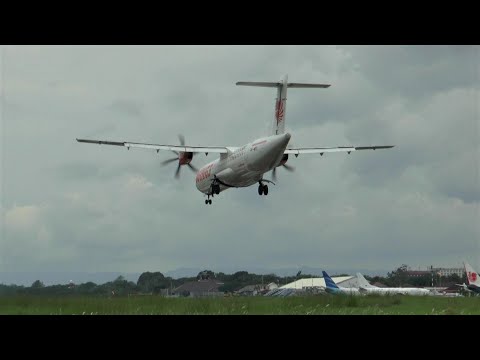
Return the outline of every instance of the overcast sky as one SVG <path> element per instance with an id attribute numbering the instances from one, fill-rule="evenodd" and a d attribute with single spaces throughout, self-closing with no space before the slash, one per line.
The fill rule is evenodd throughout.
<path id="1" fill-rule="evenodd" d="M 167 271 L 182 267 L 217 269 L 234 266 L 240 269 L 295 267 L 393 269 L 404 263 L 417 268 L 431 265 L 460 267 L 465 259 L 480 270 L 479 101 L 480 47 L 459 46 L 3 46 L 1 61 L 1 212 L 0 271 L 119 271 L 124 272 Z M 177 133 L 184 133 L 188 144 L 240 146 L 268 133 L 274 114 L 275 89 L 236 87 L 236 81 L 277 81 L 287 72 L 291 82 L 331 83 L 330 89 L 290 89 L 285 120 L 294 146 L 396 145 L 395 149 L 292 157 L 288 163 L 296 168 L 295 174 L 278 168 L 278 185 L 269 187 L 269 196 L 258 196 L 257 186 L 225 191 L 206 207 L 203 195 L 195 188 L 195 174 L 183 167 L 180 180 L 174 180 L 175 163 L 161 168 L 160 162 L 171 157 L 171 153 L 76 143 L 75 138 L 177 144 Z M 193 165 L 200 167 L 215 158 L 214 154 L 194 156 Z"/>

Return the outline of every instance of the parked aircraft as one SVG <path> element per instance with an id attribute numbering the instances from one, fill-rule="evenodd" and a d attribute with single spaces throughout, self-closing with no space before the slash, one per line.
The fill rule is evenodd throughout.
<path id="1" fill-rule="evenodd" d="M 368 294 L 391 295 L 414 295 L 418 296 L 423 295 L 432 295 L 429 289 L 417 288 L 387 287 L 383 288 L 371 285 L 364 277 L 361 273 L 356 273 L 359 285 L 359 290 L 361 293 Z"/>
<path id="2" fill-rule="evenodd" d="M 326 286 L 325 287 L 325 291 L 331 294 L 335 294 L 354 295 L 361 295 L 361 294 L 358 288 L 353 288 L 339 287 L 328 274 L 324 271 L 322 271 Z"/>
<path id="3" fill-rule="evenodd" d="M 457 286 L 461 286 L 464 290 L 469 291 L 475 294 L 479 295 L 480 293 L 480 279 L 479 275 L 469 263 L 465 261 L 464 264 L 465 269 L 467 276 L 467 281 L 468 285 L 464 284 L 457 284 Z"/>

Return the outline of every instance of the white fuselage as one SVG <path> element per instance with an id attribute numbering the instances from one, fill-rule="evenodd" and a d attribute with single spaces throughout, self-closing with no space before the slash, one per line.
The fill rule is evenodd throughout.
<path id="1" fill-rule="evenodd" d="M 361 292 L 368 294 L 391 295 L 413 295 L 418 296 L 425 295 L 429 295 L 433 294 L 427 289 L 417 288 L 386 288 L 372 287 L 370 288 L 361 288 Z"/>
<path id="2" fill-rule="evenodd" d="M 325 290 L 328 293 L 335 294 L 354 295 L 360 295 L 362 294 L 359 290 L 358 288 L 352 288 L 340 287 L 336 288 L 326 287 Z"/>
<path id="3" fill-rule="evenodd" d="M 247 187 L 259 182 L 263 178 L 263 174 L 278 166 L 281 161 L 291 136 L 287 132 L 286 134 L 276 135 L 260 138 L 233 151 L 226 154 L 222 154 L 220 158 L 211 162 L 200 169 L 196 176 L 196 186 L 199 191 L 208 195 L 212 194 L 212 182 L 215 176 L 220 182 L 220 191 L 224 191 L 230 187 Z"/>

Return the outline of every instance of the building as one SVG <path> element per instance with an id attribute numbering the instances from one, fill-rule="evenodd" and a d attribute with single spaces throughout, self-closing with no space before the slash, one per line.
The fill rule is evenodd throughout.
<path id="1" fill-rule="evenodd" d="M 261 285 L 256 284 L 258 285 L 248 285 L 236 291 L 235 294 L 236 294 L 240 296 L 254 296 L 259 294 L 262 290 L 262 285 L 260 284 Z"/>
<path id="2" fill-rule="evenodd" d="M 173 295 L 189 297 L 217 297 L 222 296 L 225 294 L 217 289 L 224 284 L 214 279 L 199 279 L 201 280 L 186 283 L 178 287 L 173 290 Z"/>
<path id="3" fill-rule="evenodd" d="M 272 282 L 272 283 L 265 285 L 260 284 L 252 285 L 248 285 L 240 289 L 235 292 L 237 295 L 244 296 L 254 296 L 263 294 L 271 290 L 278 288 L 278 286 L 276 283 Z"/>
<path id="4" fill-rule="evenodd" d="M 445 268 L 439 267 L 437 268 L 429 268 L 429 270 L 410 270 L 406 271 L 406 275 L 409 277 L 414 277 L 431 276 L 433 272 L 433 274 L 438 275 L 442 277 L 448 277 L 454 274 L 458 275 L 459 277 L 463 276 L 465 271 L 464 268 Z"/>
<path id="5" fill-rule="evenodd" d="M 405 275 L 408 277 L 414 277 L 414 278 L 418 277 L 431 276 L 432 272 L 431 271 L 427 271 L 417 270 L 418 271 L 413 270 L 409 270 L 405 272 Z"/>
<path id="6" fill-rule="evenodd" d="M 461 279 L 462 278 L 465 272 L 464 268 L 433 268 L 433 271 L 437 274 L 443 277 L 448 277 L 454 274 L 458 275 Z"/>

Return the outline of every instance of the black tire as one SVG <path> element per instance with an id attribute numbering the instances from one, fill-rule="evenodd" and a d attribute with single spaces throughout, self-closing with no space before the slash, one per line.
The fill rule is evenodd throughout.
<path id="1" fill-rule="evenodd" d="M 209 202 L 209 200 L 205 200 L 205 204 L 208 204 Z"/>
<path id="2" fill-rule="evenodd" d="M 263 186 L 261 185 L 259 185 L 258 189 L 258 193 L 260 196 L 263 195 Z"/>
<path id="3" fill-rule="evenodd" d="M 268 195 L 268 185 L 264 185 L 263 190 L 263 192 L 265 196 Z"/>
<path id="4" fill-rule="evenodd" d="M 209 202 L 210 206 L 212 204 L 212 200 L 210 198 Z"/>

